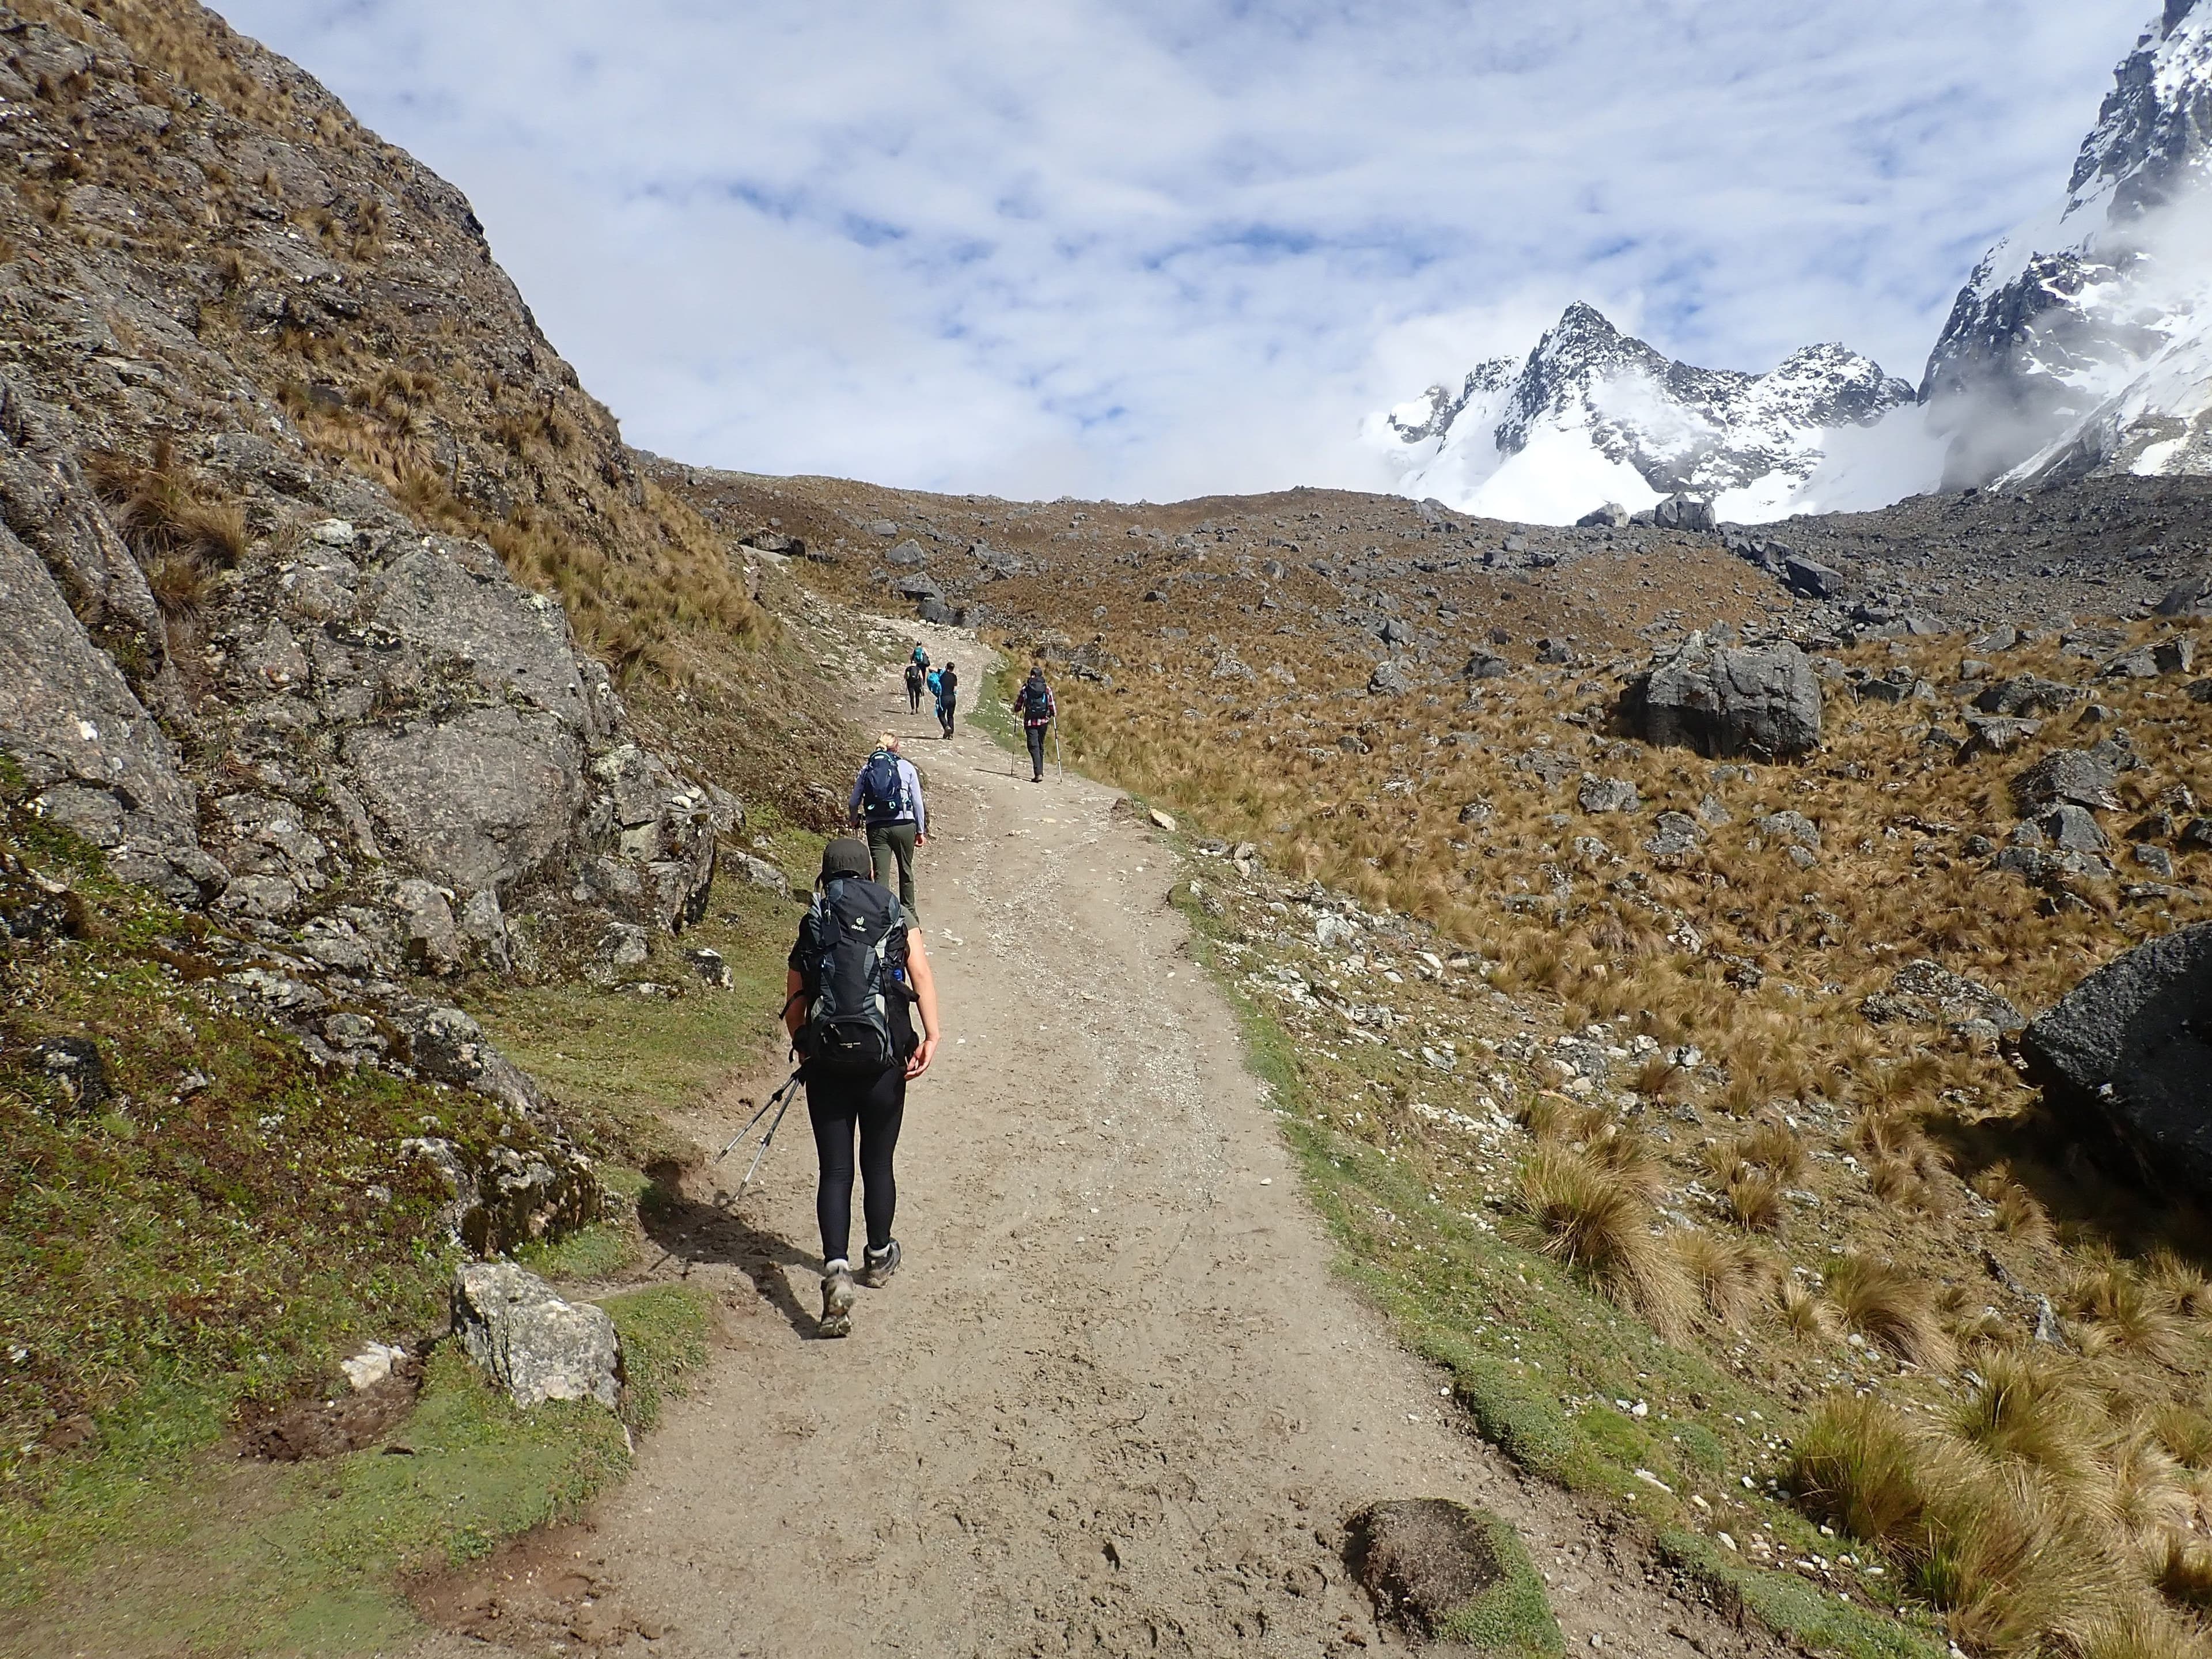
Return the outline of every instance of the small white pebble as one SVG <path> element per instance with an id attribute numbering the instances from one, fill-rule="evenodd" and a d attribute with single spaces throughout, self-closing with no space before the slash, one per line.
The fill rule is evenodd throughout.
<path id="1" fill-rule="evenodd" d="M 1736 1542 L 1729 1533 L 1723 1531 L 1716 1534 L 1718 1540 L 1723 1547 L 1733 1552 L 1739 1550 Z"/>
<path id="2" fill-rule="evenodd" d="M 1263 1177 L 1260 1179 L 1259 1184 L 1265 1186 L 1267 1185 L 1272 1185 L 1272 1178 Z"/>

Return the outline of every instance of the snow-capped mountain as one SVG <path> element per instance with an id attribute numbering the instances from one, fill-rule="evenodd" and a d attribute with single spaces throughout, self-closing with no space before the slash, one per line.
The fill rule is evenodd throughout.
<path id="1" fill-rule="evenodd" d="M 1931 357 L 1921 392 L 1932 430 L 1948 441 L 1942 481 L 1954 488 L 1996 481 L 2024 483 L 2112 471 L 2212 473 L 2212 0 L 2170 0 L 2123 64 L 2056 209 L 1997 244 L 1972 274 Z"/>
<path id="2" fill-rule="evenodd" d="M 1435 386 L 1419 398 L 1369 419 L 1364 434 L 1401 469 L 1402 493 L 1435 497 L 1460 511 L 1517 520 L 1565 523 L 1608 501 L 1640 509 L 1680 491 L 1713 499 L 1722 516 L 1750 522 L 1789 512 L 1823 462 L 1836 429 L 1867 427 L 1914 398 L 1913 387 L 1838 344 L 1803 348 L 1766 374 L 1699 368 L 1671 360 L 1644 342 L 1621 333 L 1593 307 L 1573 304 L 1523 361 L 1500 357 L 1476 367 L 1456 390 Z"/>
<path id="3" fill-rule="evenodd" d="M 1366 421 L 1362 435 L 1401 471 L 1400 490 L 1474 514 L 1534 521 L 1566 522 L 1608 500 L 1639 508 L 1679 490 L 1712 498 L 1719 517 L 1752 523 L 1802 512 L 1874 508 L 1917 491 L 1994 483 L 2014 487 L 2108 472 L 2212 474 L 2212 0 L 2169 0 L 2122 64 L 2058 204 L 1994 246 L 1961 290 L 1917 392 L 1840 345 L 1807 348 L 1763 376 L 1689 368 L 1620 332 L 1589 306 L 1573 306 L 1526 359 L 1484 362 L 1455 391 L 1442 386 Z"/>

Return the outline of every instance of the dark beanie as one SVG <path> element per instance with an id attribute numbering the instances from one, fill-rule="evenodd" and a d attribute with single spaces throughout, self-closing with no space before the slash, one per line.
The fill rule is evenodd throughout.
<path id="1" fill-rule="evenodd" d="M 841 837 L 830 840 L 823 848 L 820 878 L 823 883 L 836 876 L 855 876 L 872 878 L 873 862 L 868 844 L 856 838 Z"/>

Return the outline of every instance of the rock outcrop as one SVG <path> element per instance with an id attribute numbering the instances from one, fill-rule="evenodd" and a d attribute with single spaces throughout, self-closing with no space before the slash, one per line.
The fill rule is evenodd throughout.
<path id="1" fill-rule="evenodd" d="M 2020 1046 L 2030 1075 L 2059 1113 L 2113 1138 L 2132 1155 L 2147 1180 L 2199 1200 L 2212 1193 L 2212 1031 L 2206 1029 L 2205 1011 L 2212 1006 L 2212 923 L 2200 923 L 2137 947 L 2093 973 L 2051 1009 L 2029 1024 Z"/>
<path id="2" fill-rule="evenodd" d="M 527 1408 L 551 1401 L 592 1401 L 611 1409 L 619 1403 L 623 1378 L 622 1348 L 611 1317 L 596 1305 L 563 1301 L 544 1281 L 509 1261 L 465 1264 L 457 1275 L 453 1295 L 453 1328 L 471 1360 L 520 1406 Z"/>
<path id="3" fill-rule="evenodd" d="M 1650 743 L 1689 746 L 1713 758 L 1742 756 L 1772 758 L 1803 754 L 1820 745 L 1823 700 L 1818 678 L 1802 650 L 1789 642 L 1741 647 L 1717 647 L 1694 633 L 1680 647 L 1655 663 L 1624 692 L 1620 710 L 1624 724 Z"/>

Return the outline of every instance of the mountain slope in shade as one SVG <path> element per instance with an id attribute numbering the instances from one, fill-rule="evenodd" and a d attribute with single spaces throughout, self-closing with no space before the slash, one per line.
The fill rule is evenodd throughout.
<path id="1" fill-rule="evenodd" d="M 2212 473 L 2212 0 L 2172 0 L 2116 71 L 2116 83 L 2082 147 L 2062 203 L 1990 250 L 1962 291 L 1929 362 L 1921 392 L 1935 433 L 1948 441 L 1942 479 L 1953 488 L 1995 481 L 2025 483 L 2119 471 Z"/>
<path id="2" fill-rule="evenodd" d="M 1367 421 L 1364 435 L 1401 470 L 1402 493 L 1436 498 L 1462 512 L 1537 522 L 1565 522 L 1609 500 L 1638 509 L 1680 491 L 1715 499 L 1723 516 L 1754 522 L 1799 507 L 1838 431 L 1866 428 L 1913 400 L 1912 387 L 1838 344 L 1803 348 L 1766 374 L 1701 368 L 1671 360 L 1643 341 L 1623 334 L 1591 306 L 1573 304 L 1524 360 L 1498 358 L 1475 368 L 1455 391 L 1440 386 Z"/>

